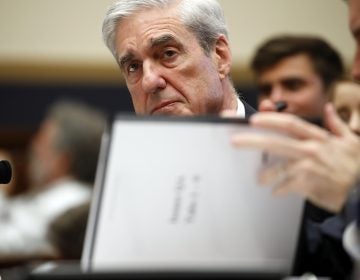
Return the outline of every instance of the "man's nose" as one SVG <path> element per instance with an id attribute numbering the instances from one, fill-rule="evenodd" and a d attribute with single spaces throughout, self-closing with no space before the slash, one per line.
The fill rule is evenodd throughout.
<path id="1" fill-rule="evenodd" d="M 270 97 L 271 101 L 275 103 L 280 102 L 286 101 L 284 99 L 284 91 L 282 87 L 280 86 L 273 86 L 272 91 L 271 89 Z"/>
<path id="2" fill-rule="evenodd" d="M 274 103 L 270 100 L 266 98 L 266 99 L 261 100 L 258 105 L 258 111 L 263 112 L 272 112 L 276 111 L 276 108 Z"/>
<path id="3" fill-rule="evenodd" d="M 166 82 L 163 76 L 162 77 L 161 67 L 156 65 L 151 62 L 147 61 L 143 61 L 143 71 L 142 86 L 144 91 L 148 93 L 156 93 L 160 90 L 164 89 L 166 86 Z"/>

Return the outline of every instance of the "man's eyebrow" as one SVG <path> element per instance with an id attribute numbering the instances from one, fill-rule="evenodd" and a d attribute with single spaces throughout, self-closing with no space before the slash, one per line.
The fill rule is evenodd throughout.
<path id="1" fill-rule="evenodd" d="M 126 53 L 126 54 L 118 58 L 118 62 L 120 66 L 121 69 L 123 69 L 124 65 L 130 61 L 134 58 L 134 55 L 131 53 Z"/>
<path id="2" fill-rule="evenodd" d="M 150 42 L 149 49 L 165 45 L 171 42 L 178 43 L 180 42 L 172 35 L 170 34 L 165 34 L 155 38 L 152 38 Z M 118 64 L 119 64 L 121 69 L 123 68 L 125 64 L 132 60 L 135 56 L 131 53 L 127 53 L 118 58 Z"/>
<path id="3" fill-rule="evenodd" d="M 286 77 L 281 79 L 280 82 L 286 82 L 291 81 L 289 82 L 296 81 L 302 81 L 306 80 L 302 77 L 294 76 L 290 76 L 292 77 Z"/>
<path id="4" fill-rule="evenodd" d="M 153 48 L 165 45 L 169 43 L 170 42 L 178 43 L 178 41 L 173 35 L 169 34 L 165 34 L 158 37 L 154 38 L 151 39 L 150 43 L 149 48 Z"/>

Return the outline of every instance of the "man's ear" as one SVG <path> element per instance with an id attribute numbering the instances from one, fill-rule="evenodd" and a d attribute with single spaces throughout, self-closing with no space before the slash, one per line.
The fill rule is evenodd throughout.
<path id="1" fill-rule="evenodd" d="M 232 57 L 230 48 L 228 40 L 225 36 L 226 35 L 220 35 L 216 41 L 214 49 L 214 58 L 220 78 L 221 79 L 223 79 L 229 75 L 231 67 Z"/>

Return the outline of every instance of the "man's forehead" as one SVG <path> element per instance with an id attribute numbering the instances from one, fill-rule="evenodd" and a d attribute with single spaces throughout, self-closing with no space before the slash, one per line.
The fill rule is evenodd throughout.
<path id="1" fill-rule="evenodd" d="M 149 49 L 169 42 L 180 43 L 181 40 L 177 37 L 186 37 L 187 40 L 190 35 L 189 31 L 180 20 L 167 11 L 166 14 L 161 14 L 161 16 L 154 17 L 148 14 L 152 11 L 151 8 L 147 14 L 146 11 L 141 11 L 124 19 L 118 23 L 115 36 L 118 54 L 119 55 L 140 50 Z"/>
<path id="2" fill-rule="evenodd" d="M 354 82 L 350 81 L 345 81 L 343 82 L 339 82 L 335 87 L 335 92 L 341 91 L 348 92 L 356 92 L 360 97 L 360 85 Z"/>
<path id="3" fill-rule="evenodd" d="M 262 77 L 274 76 L 275 77 L 299 77 L 308 76 L 316 74 L 316 72 L 311 61 L 301 61 L 301 63 L 298 63 L 298 61 L 289 61 L 291 60 L 286 61 L 284 60 L 262 71 L 259 76 Z"/>
<path id="4" fill-rule="evenodd" d="M 286 75 L 271 79 L 267 77 L 261 77 L 259 78 L 259 82 L 260 84 L 264 84 L 281 83 L 285 83 L 297 81 L 307 81 L 308 79 L 309 78 L 302 75 L 296 75 L 298 74 L 289 75 L 291 74 L 287 75 Z"/>

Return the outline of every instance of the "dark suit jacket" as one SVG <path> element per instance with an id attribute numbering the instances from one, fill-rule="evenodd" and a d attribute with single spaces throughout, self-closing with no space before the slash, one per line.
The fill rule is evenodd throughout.
<path id="1" fill-rule="evenodd" d="M 311 272 L 318 276 L 326 276 L 332 279 L 348 279 L 351 274 L 353 263 L 343 247 L 342 240 L 342 235 L 346 224 L 341 217 L 328 212 L 306 201 L 304 209 L 303 220 L 303 224 L 300 235 L 296 259 L 295 261 L 293 275 L 301 275 L 307 272 Z M 245 118 L 248 118 L 257 111 L 243 100 L 242 101 L 245 107 Z"/>
<path id="2" fill-rule="evenodd" d="M 352 271 L 353 264 L 351 259 L 345 250 L 342 243 L 342 236 L 345 228 L 345 224 L 341 216 L 335 215 L 313 205 L 309 202 L 306 202 L 305 207 L 303 221 L 303 225 L 300 236 L 297 253 L 297 257 L 294 268 L 294 275 L 301 275 L 307 272 L 311 272 L 317 276 L 330 277 L 330 279 L 350 279 Z"/>
<path id="3" fill-rule="evenodd" d="M 240 101 L 244 104 L 245 110 L 245 118 L 249 118 L 252 115 L 256 113 L 256 110 L 251 106 L 244 101 L 242 100 Z"/>

